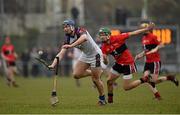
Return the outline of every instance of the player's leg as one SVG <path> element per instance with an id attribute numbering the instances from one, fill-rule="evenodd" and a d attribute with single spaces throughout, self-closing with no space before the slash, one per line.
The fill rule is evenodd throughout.
<path id="1" fill-rule="evenodd" d="M 17 68 L 16 66 L 12 66 L 12 84 L 14 87 L 18 87 L 19 86 L 16 82 L 15 78 L 15 74 L 17 74 L 18 73 Z"/>
<path id="2" fill-rule="evenodd" d="M 75 79 L 79 79 L 84 77 L 91 76 L 91 74 L 92 74 L 90 70 L 87 69 L 91 66 L 90 65 L 84 62 L 78 60 L 73 71 L 73 75 Z"/>
<path id="3" fill-rule="evenodd" d="M 141 80 L 136 80 L 132 81 L 131 78 L 132 80 L 132 74 L 128 74 L 130 75 L 124 75 L 123 78 L 123 89 L 126 91 L 130 90 L 140 85 L 141 84 L 142 84 Z M 143 83 L 144 83 L 144 82 L 143 81 Z"/>
<path id="4" fill-rule="evenodd" d="M 108 80 L 108 78 L 110 75 L 109 76 L 110 72 L 110 68 L 106 67 L 108 66 L 106 65 L 103 63 L 102 62 L 101 66 L 103 70 L 103 73 L 102 74 L 107 77 Z M 113 86 L 115 88 L 119 87 L 118 86 L 118 83 L 114 81 Z"/>
<path id="5" fill-rule="evenodd" d="M 113 84 L 114 84 L 116 79 L 119 77 L 119 73 L 115 74 L 117 73 L 114 73 L 110 72 L 108 78 L 107 79 L 107 83 L 108 97 L 108 103 L 113 103 L 113 87 L 114 89 Z"/>
<path id="6" fill-rule="evenodd" d="M 3 61 L 2 59 L 4 71 L 6 78 L 8 87 L 9 86 L 11 86 L 11 78 L 9 76 L 10 72 L 9 67 L 9 63 L 3 59 Z"/>
<path id="7" fill-rule="evenodd" d="M 74 71 L 75 67 L 75 66 L 78 60 L 74 58 L 72 62 L 72 68 Z M 75 79 L 76 85 L 78 87 L 82 86 L 81 85 L 79 79 Z"/>
<path id="8" fill-rule="evenodd" d="M 7 67 L 6 71 L 5 74 L 6 72 L 7 85 L 10 86 L 12 85 L 12 72 L 10 68 L 11 67 Z"/>
<path id="9" fill-rule="evenodd" d="M 101 77 L 102 71 L 103 70 L 99 67 L 91 67 L 92 75 L 92 80 L 93 82 L 96 86 L 99 93 L 99 100 L 98 104 L 101 105 L 105 105 L 106 103 L 104 89 L 104 85 L 100 77 Z"/>
<path id="10" fill-rule="evenodd" d="M 147 84 L 150 89 L 153 93 L 155 97 L 155 99 L 160 100 L 161 100 L 161 96 L 158 90 L 157 89 L 157 88 L 154 83 L 154 86 L 153 86 L 149 84 Z M 144 76 L 146 76 L 150 75 L 150 71 L 149 70 L 145 70 L 147 71 L 144 71 Z M 152 79 L 154 78 L 158 78 L 157 77 L 151 74 Z"/>
<path id="11" fill-rule="evenodd" d="M 10 78 L 12 86 L 17 87 L 19 86 L 16 84 L 16 83 L 14 74 L 18 71 L 17 70 L 15 62 L 8 62 L 8 68 L 9 72 L 8 73 L 8 77 Z"/>
<path id="12" fill-rule="evenodd" d="M 106 103 L 104 89 L 104 85 L 101 79 L 101 76 L 103 71 L 101 67 L 101 56 L 98 54 L 96 55 L 92 58 L 90 58 L 86 61 L 88 61 L 90 65 L 90 69 L 92 73 L 92 80 L 95 85 L 96 86 L 99 93 L 99 97 L 98 97 L 99 99 L 98 104 L 101 105 L 105 105 Z"/>
<path id="13" fill-rule="evenodd" d="M 138 80 L 133 80 L 135 81 L 130 80 L 132 79 L 132 74 L 127 74 L 129 75 L 124 75 L 123 78 L 123 89 L 126 91 L 130 90 L 137 87 L 138 86 L 144 83 L 149 83 L 150 85 L 150 82 L 148 81 L 150 81 L 148 76 L 144 76 Z"/>
<path id="14" fill-rule="evenodd" d="M 12 84 L 14 87 L 13 83 L 14 85 L 15 81 L 13 70 L 13 67 L 11 66 L 8 67 L 7 78 L 9 82 L 11 86 Z"/>
<path id="15" fill-rule="evenodd" d="M 154 71 L 153 69 L 153 75 L 152 73 L 153 78 L 152 76 L 154 82 L 157 84 L 162 82 L 165 81 L 170 81 L 173 82 L 177 87 L 179 84 L 179 82 L 175 76 L 176 75 L 172 75 L 162 76 L 158 78 L 159 73 L 161 65 L 161 63 L 159 62 L 154 62 L 153 64 L 154 68 L 153 66 Z"/>
<path id="16" fill-rule="evenodd" d="M 177 78 L 176 79 L 175 75 L 169 75 L 165 76 L 161 76 L 157 79 L 155 83 L 158 84 L 165 81 L 170 81 L 176 85 L 177 86 L 179 86 L 179 82 Z"/>
<path id="17" fill-rule="evenodd" d="M 136 68 L 135 64 L 131 64 L 129 65 L 123 65 L 122 68 L 124 76 L 123 77 L 123 87 L 125 91 L 130 90 L 137 87 L 138 86 L 144 83 L 149 83 L 150 82 L 148 74 L 147 76 L 144 76 L 138 80 L 131 81 L 132 77 L 132 74 L 136 72 Z"/>

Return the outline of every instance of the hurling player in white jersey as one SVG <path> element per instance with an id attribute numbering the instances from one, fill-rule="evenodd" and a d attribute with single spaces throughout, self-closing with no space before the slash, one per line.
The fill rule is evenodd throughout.
<path id="1" fill-rule="evenodd" d="M 100 78 L 102 73 L 101 64 L 101 60 L 102 53 L 100 49 L 94 41 L 86 29 L 79 27 L 76 28 L 75 25 L 74 21 L 68 19 L 63 22 L 63 29 L 65 33 L 65 42 L 61 50 L 56 56 L 57 57 L 59 57 L 60 62 L 66 51 L 70 48 L 76 47 L 82 51 L 81 55 L 78 60 L 73 71 L 73 76 L 75 79 L 79 79 L 87 76 L 91 76 L 92 80 L 98 89 L 99 97 L 98 105 L 104 105 L 106 104 L 104 92 L 104 87 L 103 83 Z M 57 62 L 56 57 L 53 61 L 53 63 L 48 67 L 53 68 L 56 66 Z"/>

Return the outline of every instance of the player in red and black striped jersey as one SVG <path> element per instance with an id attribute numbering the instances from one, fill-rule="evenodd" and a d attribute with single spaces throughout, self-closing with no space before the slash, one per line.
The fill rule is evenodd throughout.
<path id="1" fill-rule="evenodd" d="M 135 59 L 138 59 L 144 56 L 145 56 L 146 61 L 145 59 L 144 74 L 145 76 L 150 75 L 152 76 L 152 81 L 156 83 L 159 83 L 163 81 L 167 81 L 168 80 L 173 82 L 177 87 L 179 83 L 175 76 L 171 75 L 163 76 L 158 78 L 161 66 L 160 54 L 159 54 L 158 50 L 163 47 L 165 46 L 159 42 L 157 38 L 157 36 L 153 35 L 151 31 L 147 31 L 144 35 L 142 39 L 142 43 L 144 51 L 136 55 Z M 155 86 L 155 88 L 153 89 L 152 89 L 154 93 L 156 99 L 161 99 L 161 97 Z M 149 25 L 148 23 L 143 23 L 142 22 L 141 27 L 143 27 L 143 28 Z"/>
<path id="2" fill-rule="evenodd" d="M 10 87 L 11 85 L 15 87 L 17 87 L 18 86 L 15 81 L 14 77 L 14 73 L 17 73 L 17 70 L 15 62 L 17 57 L 17 55 L 14 49 L 14 45 L 11 44 L 11 41 L 9 37 L 6 37 L 5 39 L 5 43 L 2 47 L 1 50 L 1 56 L 4 61 L 4 64 L 5 72 L 7 76 L 7 83 Z"/>
<path id="3" fill-rule="evenodd" d="M 149 30 L 153 28 L 153 23 L 146 28 L 140 29 L 132 32 L 124 33 L 115 36 L 111 36 L 111 33 L 109 29 L 107 28 L 101 28 L 99 31 L 99 35 L 102 42 L 102 46 L 101 49 L 103 53 L 104 61 L 105 64 L 109 63 L 108 62 L 107 55 L 112 55 L 114 58 L 116 62 L 115 63 L 112 67 L 109 75 L 107 80 L 108 94 L 108 101 L 109 103 L 113 103 L 113 84 L 115 81 L 120 75 L 121 74 L 123 74 L 123 87 L 126 91 L 134 88 L 145 82 L 149 82 L 149 80 L 148 76 L 143 77 L 138 80 L 132 81 L 131 82 L 132 74 L 136 72 L 136 68 L 133 57 L 126 45 L 125 41 L 131 36 L 139 34 Z"/>

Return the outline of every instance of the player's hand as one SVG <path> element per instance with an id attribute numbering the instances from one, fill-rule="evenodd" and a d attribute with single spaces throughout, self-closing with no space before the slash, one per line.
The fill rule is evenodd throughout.
<path id="1" fill-rule="evenodd" d="M 136 55 L 134 59 L 135 61 L 139 59 L 138 55 Z"/>
<path id="2" fill-rule="evenodd" d="M 73 47 L 70 45 L 63 45 L 62 48 L 67 49 Z"/>
<path id="3" fill-rule="evenodd" d="M 51 65 L 48 66 L 49 70 L 54 70 L 55 66 L 51 64 Z"/>
<path id="4" fill-rule="evenodd" d="M 139 54 L 137 55 L 136 55 L 134 60 L 136 61 L 137 60 L 143 57 L 144 56 Z"/>

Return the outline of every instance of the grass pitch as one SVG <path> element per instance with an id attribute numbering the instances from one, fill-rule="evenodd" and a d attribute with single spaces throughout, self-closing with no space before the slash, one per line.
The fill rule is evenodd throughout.
<path id="1" fill-rule="evenodd" d="M 53 82 L 52 78 L 38 77 L 40 78 L 30 78 L 26 79 L 21 77 L 16 77 L 17 81 L 20 86 L 19 88 L 8 87 L 5 83 L 4 77 L 0 77 L 0 113 L 3 114 L 14 114 L 14 113 L 18 114 L 22 113 L 27 114 L 37 114 L 44 113 L 42 114 L 57 113 L 62 113 L 67 114 L 65 113 L 72 114 L 70 113 L 79 114 L 95 114 L 93 113 L 100 114 L 110 114 L 135 113 L 139 114 L 144 113 L 155 113 L 159 114 L 161 113 L 165 114 L 180 113 L 180 87 L 176 87 L 175 85 L 170 82 L 166 82 L 158 85 L 158 89 L 162 96 L 163 100 L 159 101 L 153 99 L 153 95 L 152 94 L 146 85 L 142 85 L 130 91 L 124 91 L 122 88 L 122 82 L 121 78 L 117 80 L 118 86 L 114 91 L 114 104 L 108 104 L 105 106 L 100 106 L 102 107 L 97 106 L 98 96 L 97 89 L 92 88 L 93 84 L 90 78 L 85 78 L 80 80 L 81 84 L 81 87 L 76 87 L 75 80 L 71 77 L 58 77 L 58 89 L 57 93 L 60 101 L 56 107 L 52 107 L 50 104 L 50 97 L 52 86 L 52 82 Z M 137 74 L 134 78 L 138 79 Z M 180 76 L 176 77 L 180 80 Z M 107 89 L 106 84 L 105 85 L 105 89 Z M 103 78 L 105 84 L 105 78 Z"/>

